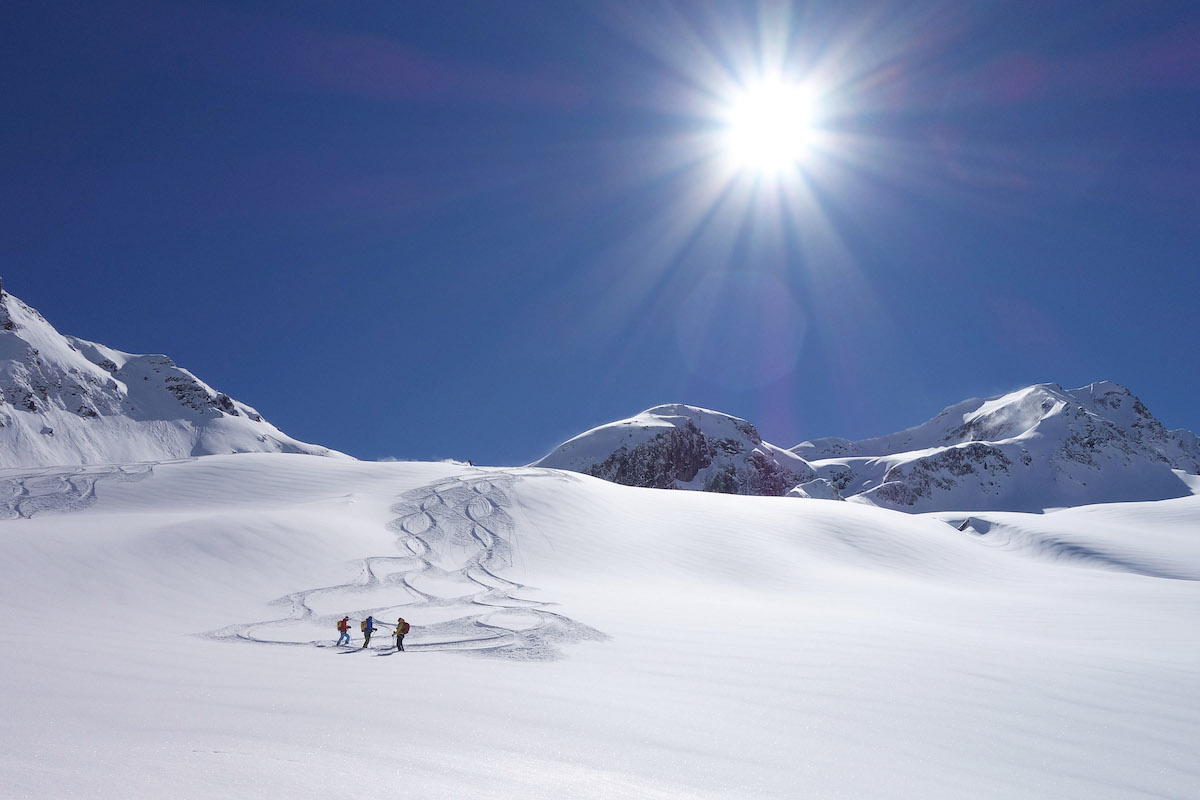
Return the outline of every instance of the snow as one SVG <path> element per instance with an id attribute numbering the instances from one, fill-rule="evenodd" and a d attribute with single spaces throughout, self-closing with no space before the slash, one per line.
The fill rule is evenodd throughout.
<path id="1" fill-rule="evenodd" d="M 11 469 L 0 472 L 0 604 L 6 697 L 0 723 L 1 795 L 17 798 L 327 798 L 359 793 L 430 798 L 794 798 L 1189 798 L 1200 783 L 1200 534 L 1200 498 L 1089 506 L 1042 514 L 1001 512 L 907 514 L 863 504 L 629 488 L 560 470 L 356 461 L 267 452 L 135 464 Z M 336 620 L 346 613 L 358 645 L 358 621 L 373 613 L 382 627 L 369 650 L 334 647 Z M 386 626 L 401 615 L 413 625 L 404 653 L 389 654 Z"/>

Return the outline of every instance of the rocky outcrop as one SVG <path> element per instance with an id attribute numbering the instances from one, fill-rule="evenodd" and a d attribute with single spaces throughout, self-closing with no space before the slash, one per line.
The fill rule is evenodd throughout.
<path id="1" fill-rule="evenodd" d="M 931 455 L 914 459 L 888 469 L 881 485 L 862 495 L 892 507 L 912 507 L 922 499 L 930 500 L 939 492 L 949 493 L 964 485 L 980 495 L 994 494 L 997 481 L 1004 481 L 1014 463 L 998 448 L 980 443 L 972 443 L 946 449 Z"/>
<path id="2" fill-rule="evenodd" d="M 623 446 L 599 463 L 586 468 L 587 474 L 624 485 L 652 488 L 673 488 L 677 482 L 686 483 L 693 481 L 699 472 L 711 465 L 713 457 L 713 444 L 689 421 L 682 429 L 669 429 L 634 447 Z M 705 490 L 714 490 L 707 484 Z"/>

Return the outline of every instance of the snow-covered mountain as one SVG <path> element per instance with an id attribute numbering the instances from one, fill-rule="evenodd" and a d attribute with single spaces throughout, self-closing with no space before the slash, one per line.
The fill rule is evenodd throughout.
<path id="1" fill-rule="evenodd" d="M 1187 476 L 1200 475 L 1200 439 L 1187 430 L 1168 431 L 1128 389 L 1113 382 L 1101 382 L 1069 391 L 1056 384 L 1039 384 L 996 397 L 968 400 L 948 408 L 927 422 L 896 434 L 858 441 L 832 438 L 804 442 L 791 450 L 804 458 L 840 497 L 903 510 L 1035 510 L 1095 503 L 1163 499 L 1194 493 Z"/>
<path id="2" fill-rule="evenodd" d="M 253 409 L 212 388 L 164 355 L 134 355 L 60 333 L 38 312 L 0 287 L 0 467 L 19 467 L 144 462 L 210 454 L 252 452 L 279 452 L 345 456 L 329 449 L 297 441 L 278 430 Z"/>
<path id="3" fill-rule="evenodd" d="M 1041 384 L 991 398 L 968 400 L 948 408 L 926 423 L 892 435 L 859 441 L 831 438 L 805 442 L 788 451 L 763 441 L 752 423 L 728 415 L 683 405 L 658 406 L 629 419 L 598 427 L 564 443 L 534 465 L 572 470 L 630 486 L 694 489 L 726 493 L 852 500 L 906 511 L 1039 510 L 1096 503 L 1165 499 L 1193 494 L 1200 474 L 1200 439 L 1186 430 L 1168 431 L 1133 394 L 1119 384 L 1100 382 L 1069 391 L 1056 384 Z"/>
<path id="4" fill-rule="evenodd" d="M 804 460 L 788 451 L 763 441 L 753 424 L 736 417 L 687 405 L 672 404 L 654 407 L 631 418 L 599 426 L 564 443 L 531 466 L 572 470 L 632 487 L 691 489 L 742 495 L 781 495 L 816 476 Z"/>

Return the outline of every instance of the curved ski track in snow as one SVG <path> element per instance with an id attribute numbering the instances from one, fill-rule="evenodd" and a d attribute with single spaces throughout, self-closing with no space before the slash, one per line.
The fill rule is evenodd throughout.
<path id="1" fill-rule="evenodd" d="M 362 558 L 358 580 L 349 583 L 298 591 L 273 602 L 289 609 L 285 618 L 228 627 L 206 634 L 214 638 L 268 644 L 334 647 L 337 621 L 348 613 L 355 624 L 370 614 L 378 623 L 371 651 L 381 656 L 396 653 L 389 633 L 400 615 L 412 625 L 405 641 L 406 651 L 437 650 L 466 652 L 518 660 L 548 660 L 558 658 L 562 643 L 607 639 L 605 634 L 550 610 L 554 603 L 521 597 L 520 592 L 531 588 L 496 574 L 519 559 L 519 542 L 512 519 L 505 509 L 512 505 L 512 487 L 519 472 L 489 473 L 453 478 L 405 493 L 390 510 L 398 516 L 388 525 L 397 535 L 400 554 Z M 344 653 L 361 651 L 362 636 L 352 623 L 352 645 Z M 326 639 L 302 640 L 316 630 L 329 633 Z"/>
<path id="2" fill-rule="evenodd" d="M 102 481 L 127 483 L 143 480 L 153 473 L 153 464 L 145 463 L 129 465 L 105 465 L 49 468 L 25 475 L 0 478 L 0 519 L 27 519 L 46 512 L 68 512 L 84 509 L 96 503 L 96 485 Z"/>

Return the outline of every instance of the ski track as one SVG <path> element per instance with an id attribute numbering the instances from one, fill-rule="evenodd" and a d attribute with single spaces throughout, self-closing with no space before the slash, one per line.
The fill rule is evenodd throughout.
<path id="1" fill-rule="evenodd" d="M 512 488 L 519 472 L 467 474 L 403 494 L 390 510 L 398 516 L 387 525 L 397 536 L 399 554 L 362 558 L 356 582 L 297 591 L 272 602 L 287 609 L 287 617 L 231 626 L 204 634 L 210 638 L 283 646 L 335 647 L 337 621 L 347 614 L 356 622 L 369 615 L 376 618 L 377 629 L 370 652 L 385 656 L 395 651 L 390 633 L 396 617 L 404 616 L 412 627 L 404 642 L 406 651 L 454 651 L 517 660 L 553 660 L 562 656 L 561 646 L 574 642 L 606 640 L 606 634 L 551 610 L 555 603 L 521 597 L 519 593 L 532 588 L 496 574 L 512 565 L 520 550 L 514 522 L 505 509 L 512 501 Z M 352 626 L 352 645 L 336 649 L 343 653 L 361 651 L 362 635 Z M 362 607 L 362 595 L 370 593 L 377 601 L 381 592 L 389 603 Z M 301 641 L 314 627 L 330 632 L 327 639 Z M 318 603 L 339 611 L 323 614 L 313 608 Z"/>
<path id="2" fill-rule="evenodd" d="M 29 519 L 42 513 L 78 511 L 87 508 L 96 503 L 96 487 L 101 482 L 127 483 L 144 480 L 153 474 L 153 463 L 127 465 L 102 465 L 48 468 L 27 475 L 0 478 L 0 520 Z"/>

